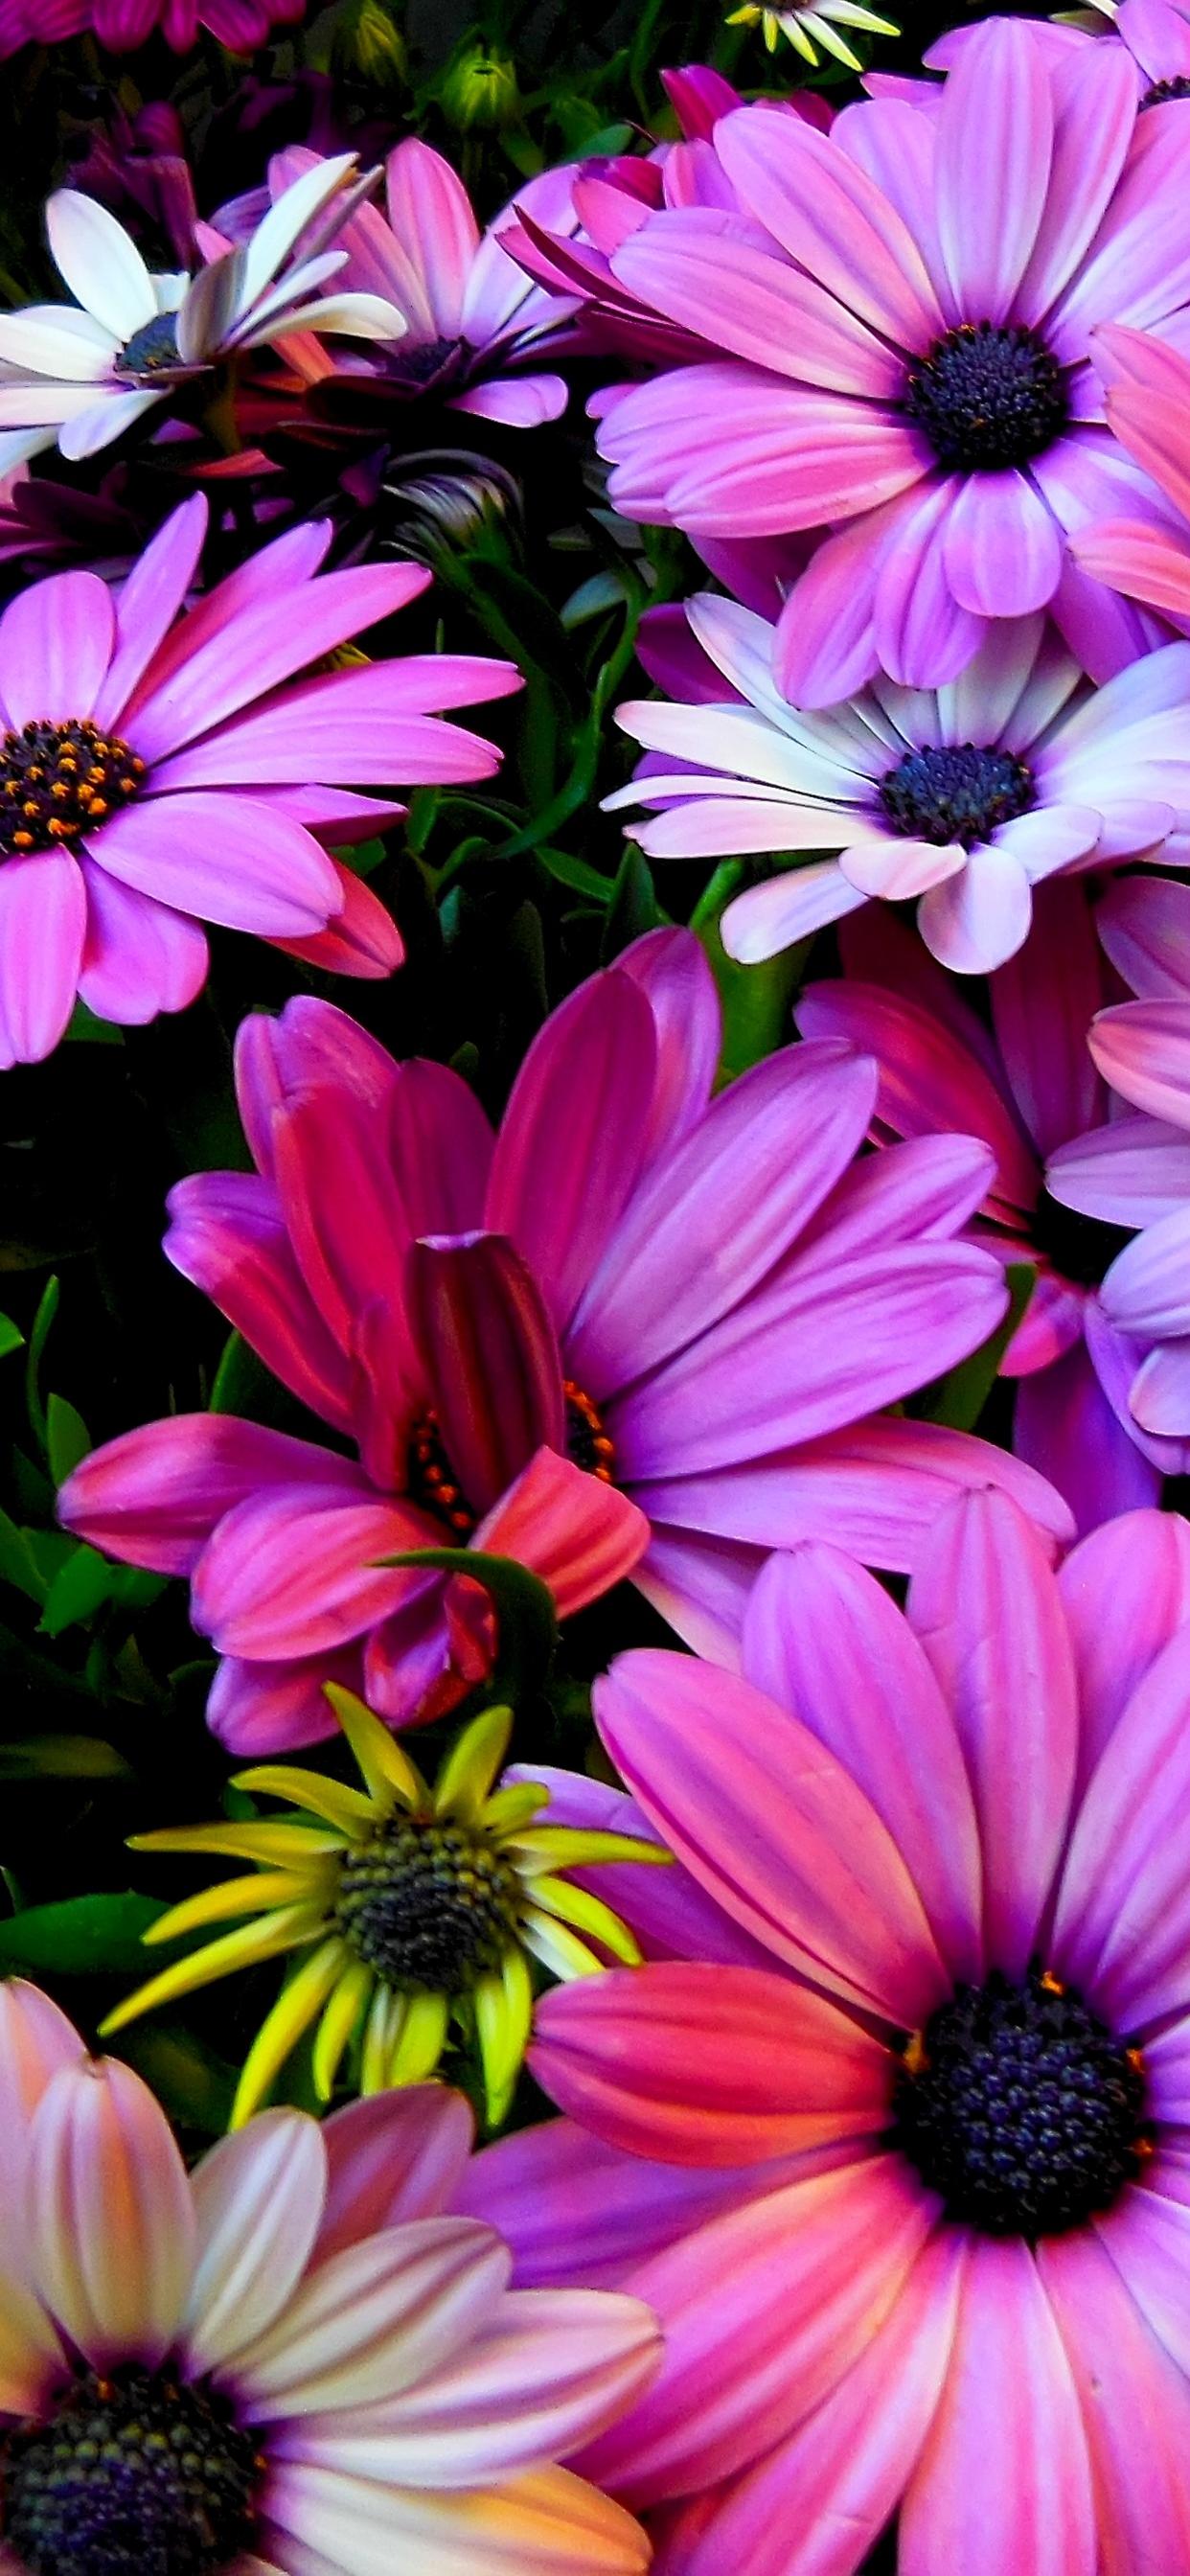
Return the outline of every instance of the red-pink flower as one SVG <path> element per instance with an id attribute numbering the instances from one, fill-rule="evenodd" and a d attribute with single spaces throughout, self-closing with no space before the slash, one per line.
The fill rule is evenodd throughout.
<path id="1" fill-rule="evenodd" d="M 260 48 L 274 25 L 292 23 L 304 16 L 306 0 L 0 0 L 0 59 L 29 43 L 45 45 L 60 42 L 91 29 L 102 44 L 117 54 L 140 47 L 158 30 L 175 53 L 187 52 L 195 45 L 199 28 L 205 28 L 233 52 L 248 54 Z"/>
<path id="2" fill-rule="evenodd" d="M 1030 938 L 1019 954 L 989 979 L 991 1030 L 899 922 L 862 916 L 841 930 L 846 979 L 809 985 L 797 1004 L 798 1023 L 808 1036 L 839 1035 L 875 1057 L 881 1069 L 873 1133 L 884 1139 L 959 1130 L 982 1136 L 996 1158 L 995 1175 L 981 1210 L 1006 1261 L 1031 1263 L 1037 1271 L 1026 1313 L 1003 1358 L 1002 1373 L 1017 1381 L 1012 1445 L 1064 1493 L 1083 1532 L 1131 1506 L 1157 1502 L 1163 1476 L 1185 1473 L 1190 1451 L 1183 1438 L 1156 1438 L 1142 1428 L 1129 1400 L 1139 1361 L 1133 1334 L 1118 1312 L 1113 1277 L 1121 1224 L 1142 1225 L 1175 1202 L 1190 1203 L 1190 1141 L 1144 1116 L 1122 1117 L 1086 1046 L 1088 1030 L 1111 986 L 1084 888 L 1055 884 L 1040 890 Z M 1067 1214 L 1066 1190 L 1083 1179 L 1091 1205 Z M 1160 888 L 1126 879 L 1118 891 L 1136 903 Z"/>
<path id="3" fill-rule="evenodd" d="M 1184 329 L 1190 277 L 1178 227 L 1190 171 L 1190 125 L 1177 102 L 1140 112 L 1132 63 L 1123 49 L 1080 47 L 1055 62 L 1021 19 L 982 24 L 936 102 L 879 97 L 845 109 L 826 136 L 754 106 L 722 119 L 714 148 L 746 218 L 703 203 L 649 213 L 608 255 L 615 283 L 717 354 L 598 398 L 600 450 L 614 467 L 609 494 L 627 516 L 721 539 L 834 527 L 787 601 L 779 630 L 777 680 L 793 703 L 822 708 L 862 687 L 879 667 L 909 686 L 940 686 L 963 670 L 992 621 L 1051 607 L 1077 658 L 1100 680 L 1144 650 L 1157 629 L 1075 568 L 1067 541 L 1084 524 L 1113 514 L 1165 519 L 1161 496 L 1105 429 L 1091 335 L 1103 323 L 1141 321 L 1174 338 Z"/>
<path id="4" fill-rule="evenodd" d="M 397 1064 L 330 1005 L 302 1001 L 240 1030 L 238 1093 L 258 1172 L 190 1177 L 174 1190 L 168 1250 L 289 1387 L 358 1451 L 358 1460 L 225 1416 L 185 1416 L 128 1433 L 83 1462 L 61 1497 L 67 1524 L 126 1560 L 192 1576 L 193 1621 L 227 1659 L 215 1684 L 210 1722 L 238 1750 L 305 1741 L 329 1730 L 326 1657 L 394 1724 L 430 1714 L 484 1670 L 491 1640 L 478 1589 L 429 1571 L 378 1569 L 378 1558 L 446 1542 L 517 1556 L 548 1579 L 565 1613 L 632 1572 L 673 1623 L 705 1651 L 732 1656 L 741 1603 L 766 1548 L 815 1529 L 879 1563 L 904 1568 L 947 1492 L 987 1478 L 993 1452 L 958 1433 L 881 1413 L 981 1343 L 1005 1312 L 1003 1271 L 988 1252 L 951 1240 L 984 1195 L 992 1158 L 965 1137 L 926 1138 L 856 1163 L 875 1101 L 876 1067 L 839 1041 L 806 1042 L 764 1061 L 712 1099 L 722 1034 L 714 980 L 692 934 L 653 933 L 569 997 L 530 1049 L 496 1138 L 466 1083 L 436 1063 Z M 1066 1507 L 1040 1477 L 1001 1455 L 993 1468 L 1052 1533 L 1068 1534 Z"/>
<path id="5" fill-rule="evenodd" d="M 871 1578 L 828 1547 L 810 1544 L 768 1566 L 748 1607 L 744 1680 L 656 1651 L 624 1655 L 597 1689 L 600 1732 L 635 1797 L 752 1959 L 660 1960 L 545 1999 L 533 2058 L 539 2078 L 600 2143 L 565 2124 L 498 2145 L 472 2179 L 471 2206 L 520 2208 L 523 2278 L 564 2277 L 592 2255 L 657 2307 L 668 2347 L 660 2379 L 628 2419 L 583 2456 L 588 2472 L 659 2516 L 661 2576 L 784 2576 L 796 2566 L 851 2576 L 897 2510 L 903 2576 L 1121 2576 L 1184 2565 L 1190 2511 L 1190 1893 L 1182 1850 L 1190 1785 L 1190 1533 L 1182 1520 L 1136 1512 L 1084 1540 L 1056 1579 L 1025 1522 L 1002 1497 L 979 1493 L 948 1509 L 921 1551 L 904 1616 Z"/>
<path id="6" fill-rule="evenodd" d="M 78 995 L 100 1019 L 139 1024 L 193 1001 L 208 972 L 203 920 L 255 933 L 309 961 L 349 975 L 386 976 L 404 954 L 394 922 L 362 881 L 329 855 L 400 818 L 403 806 L 355 792 L 360 786 L 490 777 L 501 756 L 487 740 L 437 721 L 437 711 L 503 695 L 522 685 L 513 664 L 466 656 L 407 656 L 299 677 L 337 648 L 396 611 L 428 586 L 424 570 L 401 562 L 319 573 L 333 532 L 328 522 L 298 526 L 265 547 L 187 610 L 208 516 L 199 495 L 175 510 L 116 593 L 92 571 L 55 573 L 13 599 L 0 623 L 0 1065 L 43 1059 L 59 1043 Z"/>

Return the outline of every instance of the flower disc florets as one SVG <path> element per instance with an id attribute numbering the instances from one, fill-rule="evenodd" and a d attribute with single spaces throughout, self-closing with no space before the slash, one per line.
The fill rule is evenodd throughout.
<path id="1" fill-rule="evenodd" d="M 1067 2232 L 1111 2207 L 1126 2184 L 1135 2179 L 1145 2152 L 1145 2080 L 1138 2054 L 1117 2040 L 1076 1991 L 1033 1969 L 1019 1984 L 994 1970 L 981 1986 L 961 1986 L 909 2045 L 894 2091 L 894 2141 L 945 2203 L 948 2216 L 995 2236 L 1037 2237 Z"/>
<path id="2" fill-rule="evenodd" d="M 177 337 L 177 317 L 174 312 L 159 313 L 136 331 L 112 360 L 113 374 L 136 380 L 176 371 L 181 363 Z"/>
<path id="3" fill-rule="evenodd" d="M 335 1921 L 349 1945 L 395 1992 L 412 1993 L 425 1988 L 451 1993 L 466 1990 L 478 1977 L 496 1967 L 517 1925 L 518 1878 L 514 1867 L 486 1837 L 447 1820 L 394 1815 L 366 1842 L 345 1854 Z"/>
<path id="4" fill-rule="evenodd" d="M 1035 333 L 1024 326 L 964 323 L 947 332 L 908 373 L 904 397 L 904 412 L 922 430 L 943 467 L 960 472 L 997 471 L 1024 465 L 1051 445 L 1067 423 L 1068 400 L 1060 366 Z"/>
<path id="5" fill-rule="evenodd" d="M 226 2400 L 214 2392 L 180 2382 L 169 2373 L 127 2367 L 107 2378 L 91 2372 L 73 2382 L 47 2423 L 6 2435 L 0 2448 L 0 2495 L 4 2548 L 35 2576 L 215 2576 L 249 2548 L 260 2465 L 253 2436 L 237 2423 Z"/>
<path id="6" fill-rule="evenodd" d="M 896 833 L 942 847 L 955 842 L 966 848 L 987 840 L 996 828 L 1030 809 L 1034 800 L 1033 780 L 1026 762 L 1005 749 L 966 744 L 955 746 L 937 745 L 909 751 L 878 785 L 879 800 Z"/>
<path id="7" fill-rule="evenodd" d="M 0 740 L 0 854 L 15 855 L 68 846 L 135 797 L 143 781 L 146 766 L 123 739 L 102 733 L 92 720 L 71 719 L 54 723 L 31 719 L 20 731 L 9 729 Z"/>

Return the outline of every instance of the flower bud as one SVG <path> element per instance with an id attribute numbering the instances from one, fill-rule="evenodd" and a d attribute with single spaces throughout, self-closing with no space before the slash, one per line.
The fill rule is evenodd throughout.
<path id="1" fill-rule="evenodd" d="M 522 109 L 513 60 L 504 53 L 477 43 L 467 47 L 448 68 L 443 79 L 440 96 L 444 113 L 457 130 L 499 129 L 517 122 Z"/>
<path id="2" fill-rule="evenodd" d="M 333 66 L 339 71 L 353 73 L 379 89 L 401 86 L 407 76 L 407 53 L 404 37 L 385 0 L 353 0 L 336 21 L 332 47 Z"/>

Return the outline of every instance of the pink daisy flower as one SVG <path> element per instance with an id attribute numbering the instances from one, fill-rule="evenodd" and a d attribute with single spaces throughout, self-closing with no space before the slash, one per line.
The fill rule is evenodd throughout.
<path id="1" fill-rule="evenodd" d="M 1110 891 L 1099 912 L 1100 939 L 1119 974 L 1141 998 L 1099 1011 L 1088 1033 L 1091 1054 L 1104 1079 L 1143 1114 L 1098 1127 L 1059 1146 L 1047 1168 L 1047 1185 L 1052 1196 L 1081 1216 L 1138 1232 L 1105 1273 L 1098 1301 L 1113 1338 L 1115 1398 L 1154 1454 L 1184 1447 L 1190 1435 L 1190 1302 L 1186 1290 L 1190 1248 L 1190 890 L 1182 882 L 1125 880 Z"/>
<path id="2" fill-rule="evenodd" d="M 399 562 L 319 574 L 333 532 L 328 521 L 297 527 L 264 548 L 187 610 L 206 526 L 206 500 L 194 496 L 167 520 L 117 593 L 91 571 L 55 573 L 12 600 L 0 624 L 0 1064 L 41 1060 L 59 1043 L 78 995 L 99 1018 L 133 1024 L 188 1005 L 204 983 L 209 958 L 202 920 L 252 932 L 311 962 L 354 975 L 387 975 L 404 954 L 396 927 L 375 896 L 323 846 L 358 842 L 399 819 L 404 807 L 353 791 L 361 785 L 490 777 L 501 757 L 493 745 L 430 714 L 519 688 L 512 664 L 464 656 L 409 657 L 294 678 L 420 594 L 429 574 Z"/>
<path id="3" fill-rule="evenodd" d="M 513 211 L 509 207 L 481 234 L 466 188 L 447 160 L 415 136 L 396 146 L 385 164 L 384 209 L 365 201 L 335 234 L 336 249 L 347 255 L 336 289 L 393 306 L 406 322 L 400 339 L 375 344 L 366 360 L 328 351 L 314 331 L 286 344 L 286 359 L 309 384 L 338 380 L 376 424 L 392 406 L 431 396 L 455 411 L 526 429 L 559 417 L 569 397 L 565 377 L 542 369 L 540 360 L 574 341 L 568 326 L 576 301 L 536 285 L 507 253 L 498 236 Z M 543 172 L 521 190 L 519 203 L 546 224 L 570 225 L 571 171 Z M 263 205 L 278 201 L 296 180 L 321 165 L 322 156 L 304 147 L 291 147 L 273 159 Z"/>
<path id="4" fill-rule="evenodd" d="M 597 2189 L 623 2255 L 637 2211 L 643 2259 L 627 2277 L 656 2308 L 667 2342 L 662 2374 L 632 2415 L 583 2455 L 583 2467 L 639 2507 L 676 2506 L 660 2523 L 659 2576 L 786 2576 L 795 2567 L 851 2576 L 896 2513 L 904 2576 L 1131 2575 L 1183 2566 L 1190 2527 L 1190 2098 L 1190 1907 L 1179 1823 L 1190 1788 L 1190 1536 L 1185 1523 L 1146 1511 L 1087 1538 L 1055 1579 L 1029 1527 L 1004 1499 L 984 1492 L 948 1508 L 922 1548 L 903 1615 L 873 1578 L 821 1544 L 772 1560 L 748 1605 L 744 1680 L 659 1651 L 624 1655 L 596 1690 L 601 1734 L 635 1798 L 759 1963 L 660 1961 L 545 1999 L 534 2058 L 539 2079 L 603 2143 Z M 521 2184 L 526 2276 L 583 2262 L 582 2139 L 565 2130 L 496 2148 L 495 2193 Z"/>
<path id="5" fill-rule="evenodd" d="M 1064 1493 L 1082 1531 L 1129 1508 L 1159 1501 L 1162 1476 L 1186 1472 L 1190 1451 L 1183 1439 L 1157 1439 L 1143 1431 L 1129 1399 L 1137 1368 L 1134 1329 L 1118 1313 L 1118 1226 L 1144 1223 L 1170 1202 L 1190 1206 L 1190 1139 L 1145 1117 L 1118 1117 L 1088 1138 L 1083 1132 L 1115 1106 L 1085 1044 L 1091 1017 L 1112 990 L 1084 890 L 1057 885 L 1044 890 L 1026 947 L 989 980 L 992 1032 L 898 922 L 869 916 L 846 927 L 841 940 L 847 979 L 808 986 L 797 1005 L 797 1022 L 808 1037 L 840 1036 L 873 1056 L 881 1068 L 873 1133 L 880 1139 L 960 1130 L 982 1136 L 996 1157 L 995 1177 L 980 1210 L 1008 1262 L 1029 1262 L 1037 1272 L 1028 1308 L 1003 1358 L 1002 1373 L 1016 1381 L 1012 1445 Z M 1085 1173 L 1089 1152 L 1101 1146 L 1092 1214 L 1067 1211 L 1064 1166 Z M 1129 879 L 1119 891 L 1141 895 L 1159 890 Z M 1111 1223 L 1096 1222 L 1109 1195 L 1115 1212 Z"/>
<path id="6" fill-rule="evenodd" d="M 946 1492 L 989 1476 L 985 1444 L 882 1412 L 983 1342 L 1006 1307 L 1002 1268 L 989 1252 L 951 1240 L 984 1196 L 992 1159 L 973 1139 L 927 1138 L 856 1163 L 875 1103 L 876 1067 L 839 1042 L 804 1043 L 766 1060 L 712 1099 L 722 1034 L 713 977 L 691 933 L 652 933 L 555 1011 L 524 1062 L 497 1137 L 462 1079 L 433 1063 L 399 1065 L 328 1005 L 300 1001 L 240 1029 L 238 1095 L 258 1174 L 195 1175 L 176 1187 L 167 1250 L 293 1391 L 359 1452 L 351 1458 L 224 1416 L 187 1415 L 126 1433 L 84 1461 L 60 1497 L 65 1523 L 124 1560 L 192 1577 L 192 1620 L 225 1658 L 208 1711 L 220 1738 L 241 1752 L 312 1740 L 329 1731 L 325 1663 L 393 1724 L 431 1715 L 486 1670 L 492 1640 L 476 1586 L 376 1562 L 401 1550 L 468 1544 L 517 1557 L 548 1580 L 565 1614 L 629 1574 L 699 1649 L 733 1656 L 740 1603 L 767 1546 L 821 1528 L 877 1563 L 905 1567 Z M 993 1468 L 1057 1538 L 1071 1526 L 1059 1496 L 1021 1464 L 1000 1455 Z"/>
<path id="7" fill-rule="evenodd" d="M 790 595 L 778 630 L 778 680 L 794 702 L 824 707 L 862 687 L 880 666 L 907 685 L 939 686 L 964 669 L 992 620 L 1051 607 L 1073 650 L 1098 679 L 1135 656 L 1155 630 L 1074 567 L 1066 538 L 1088 519 L 1162 512 L 1154 489 L 1104 429 L 1090 334 L 1103 322 L 1146 323 L 1175 339 L 1186 331 L 1190 260 L 1180 249 L 1190 161 L 1190 121 L 1160 106 L 1141 114 L 1128 55 L 1086 46 L 1055 66 L 1024 21 L 981 26 L 934 106 L 877 98 L 843 111 L 827 136 L 758 108 L 743 109 L 717 128 L 715 148 L 750 226 L 705 207 L 658 212 L 610 254 L 616 281 L 724 354 L 598 399 L 600 448 L 612 464 L 611 499 L 627 516 L 717 536 L 760 537 L 832 523 L 836 530 Z"/>
<path id="8" fill-rule="evenodd" d="M 0 59 L 28 43 L 58 43 L 89 29 L 114 53 L 134 50 L 158 30 L 175 53 L 190 52 L 202 26 L 235 53 L 252 53 L 264 43 L 273 25 L 292 24 L 305 14 L 305 0 L 0 0 Z"/>
<path id="9" fill-rule="evenodd" d="M 1190 19 L 1177 0 L 1117 0 L 1090 0 L 1091 9 L 1099 13 L 1094 24 L 1071 25 L 1038 18 L 1029 20 L 1030 31 L 1056 65 L 1073 52 L 1091 43 L 1127 53 L 1142 108 L 1190 95 Z M 956 65 L 975 30 L 969 27 L 950 30 L 925 53 L 924 60 L 930 69 L 949 70 Z M 884 79 L 878 73 L 871 84 L 874 95 L 885 95 Z"/>
<path id="10" fill-rule="evenodd" d="M 665 628 L 666 667 L 685 703 L 628 702 L 616 719 L 648 754 L 634 782 L 605 801 L 613 809 L 640 802 L 661 811 L 628 831 L 654 857 L 836 851 L 752 886 L 726 906 L 722 933 L 729 955 L 748 963 L 766 958 L 872 901 L 917 900 L 917 927 L 935 958 L 959 973 L 989 972 L 1017 952 L 1028 937 L 1034 886 L 1059 872 L 1157 854 L 1190 799 L 1190 757 L 1184 713 L 1190 698 L 1190 649 L 1183 643 L 1147 657 L 1095 691 L 1039 615 L 994 625 L 959 679 L 929 693 L 882 679 L 827 712 L 799 712 L 772 681 L 773 629 L 749 609 L 707 593 L 686 603 L 687 649 Z"/>
<path id="11" fill-rule="evenodd" d="M 460 2159 L 450 2095 L 389 2097 L 382 2120 L 315 2122 L 300 2111 L 269 2111 L 186 2170 L 163 2113 L 138 2076 L 114 2059 L 91 2060 L 63 2014 L 34 1987 L 0 1987 L 0 2067 L 5 2189 L 0 2249 L 4 2329 L 0 2406 L 9 2423 L 0 2448 L 0 2500 L 7 2576 L 309 2576 L 312 2568 L 369 2576 L 383 2563 L 419 2576 L 466 2564 L 469 2576 L 638 2576 L 649 2546 L 628 2514 L 549 2462 L 622 2410 L 655 2369 L 658 2337 L 648 2310 L 623 2296 L 508 2292 L 509 2253 L 489 2225 L 439 2211 Z"/>

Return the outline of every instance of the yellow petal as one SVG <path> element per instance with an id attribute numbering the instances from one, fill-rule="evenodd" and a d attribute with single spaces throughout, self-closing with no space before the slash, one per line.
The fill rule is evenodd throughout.
<path id="1" fill-rule="evenodd" d="M 229 2125 L 233 2130 L 243 2125 L 263 2101 L 286 2058 L 320 2010 L 340 1974 L 348 1953 L 337 1934 L 325 1941 L 301 1964 L 263 2023 L 250 2050 L 238 2084 Z"/>
<path id="2" fill-rule="evenodd" d="M 376 2094 L 386 2089 L 389 2083 L 389 2069 L 407 2008 L 407 1999 L 384 1986 L 378 1984 L 373 2000 L 365 2032 L 361 2063 L 360 2091 L 366 2096 Z"/>
<path id="3" fill-rule="evenodd" d="M 508 2110 L 530 2035 L 533 2009 L 533 1990 L 527 1962 L 519 1945 L 506 1951 L 499 1975 L 486 1976 L 476 1987 L 473 2000 L 483 2074 L 487 2123 L 492 2129 L 499 2125 Z"/>
<path id="4" fill-rule="evenodd" d="M 337 1717 L 373 1799 L 387 1808 L 393 1791 L 415 1806 L 429 1798 L 425 1782 L 394 1737 L 374 1712 L 357 1695 L 334 1683 L 324 1684 L 324 1692 Z"/>
<path id="5" fill-rule="evenodd" d="M 464 1730 L 450 1750 L 436 1780 L 434 1795 L 435 1812 L 439 1815 L 453 1815 L 474 1823 L 505 1757 L 513 1725 L 513 1713 L 507 1706 L 496 1706 L 482 1712 Z"/>
<path id="6" fill-rule="evenodd" d="M 526 1914 L 520 1930 L 523 1943 L 555 1977 L 565 1981 L 602 1972 L 603 1963 L 572 1930 L 545 1913 L 534 1909 Z"/>
<path id="7" fill-rule="evenodd" d="M 508 1838 L 506 1848 L 519 1866 L 536 1861 L 543 1867 L 586 1867 L 607 1862 L 629 1862 L 672 1866 L 672 1854 L 662 1846 L 628 1835 L 545 1824 Z M 522 1866 L 522 1875 L 532 1875 L 531 1869 Z"/>
<path id="8" fill-rule="evenodd" d="M 291 1871 L 262 1872 L 222 1882 L 178 1903 L 149 1927 L 143 1936 L 146 1945 L 156 1945 L 218 1921 L 276 1909 L 296 1903 L 326 1903 L 333 1891 L 336 1868 L 333 1863 L 330 1881 L 313 1871 L 303 1874 Z"/>
<path id="9" fill-rule="evenodd" d="M 394 2086 L 412 2085 L 425 2081 L 437 2066 L 445 2043 L 450 2009 L 449 1998 L 437 1993 L 422 1991 L 409 1998 L 401 2029 L 389 2061 L 388 2080 Z"/>
<path id="10" fill-rule="evenodd" d="M 358 1960 L 344 1968 L 325 2008 L 314 2046 L 312 2069 L 315 2089 L 320 2100 L 327 2101 L 331 2098 L 342 2055 L 366 2007 L 373 1982 L 373 1972 L 366 1962 Z"/>
<path id="11" fill-rule="evenodd" d="M 517 1832 L 549 1805 L 550 1791 L 541 1784 L 528 1782 L 511 1784 L 496 1791 L 484 1802 L 479 1819 L 485 1831 L 503 1836 Z"/>
<path id="12" fill-rule="evenodd" d="M 297 1904 L 253 1922 L 249 1922 L 160 1972 L 109 2013 L 99 2030 L 106 2037 L 149 2009 L 197 1989 L 239 1968 L 278 1955 L 318 1937 L 325 1928 L 322 1907 Z"/>
<path id="13" fill-rule="evenodd" d="M 266 1819 L 253 1823 L 220 1823 L 207 1826 L 157 1830 L 127 1838 L 130 1850 L 209 1854 L 256 1860 L 266 1865 L 289 1866 L 309 1855 L 342 1850 L 343 1835 L 292 1820 Z"/>
<path id="14" fill-rule="evenodd" d="M 642 1961 L 639 1946 L 629 1928 L 603 1900 L 589 1891 L 560 1878 L 544 1877 L 533 1882 L 532 1893 L 535 1906 L 595 1939 L 628 1966 L 637 1966 Z"/>
<path id="15" fill-rule="evenodd" d="M 277 1796 L 320 1817 L 350 1835 L 357 1836 L 361 1827 L 365 1830 L 376 1821 L 372 1801 L 356 1790 L 333 1781 L 320 1774 L 296 1766 L 269 1764 L 259 1765 L 236 1775 L 233 1785 L 241 1789 Z"/>

